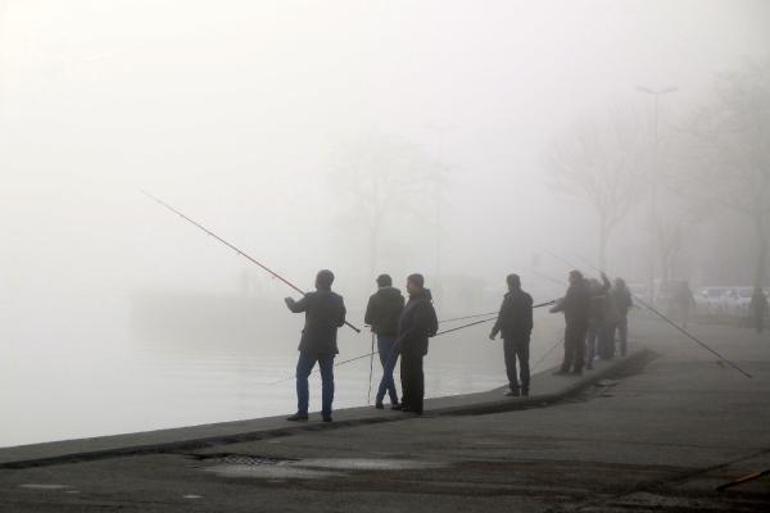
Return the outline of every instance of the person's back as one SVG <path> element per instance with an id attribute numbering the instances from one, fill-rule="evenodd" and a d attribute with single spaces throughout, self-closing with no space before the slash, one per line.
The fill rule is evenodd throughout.
<path id="1" fill-rule="evenodd" d="M 493 332 L 499 331 L 504 339 L 511 339 L 525 335 L 529 335 L 533 327 L 532 306 L 533 301 L 531 295 L 520 289 L 505 293 L 496 325 L 493 329 Z"/>
<path id="2" fill-rule="evenodd" d="M 404 308 L 405 300 L 399 289 L 389 286 L 381 288 L 374 294 L 369 299 L 365 316 L 365 322 L 372 327 L 373 332 L 378 335 L 392 336 L 396 336 L 398 332 L 398 324 L 402 309 Z"/>
<path id="3" fill-rule="evenodd" d="M 295 308 L 304 308 L 306 320 L 298 350 L 319 354 L 338 354 L 337 339 L 337 331 L 345 322 L 345 312 L 343 297 L 329 290 L 318 290 L 307 294 L 299 302 L 295 303 Z M 304 310 L 293 310 L 299 312 Z"/>

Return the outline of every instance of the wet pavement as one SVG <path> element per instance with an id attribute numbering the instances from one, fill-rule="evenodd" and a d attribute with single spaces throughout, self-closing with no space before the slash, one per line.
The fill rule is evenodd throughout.
<path id="1" fill-rule="evenodd" d="M 638 336 L 660 355 L 646 365 L 600 381 L 568 399 L 545 407 L 481 415 L 428 415 L 396 422 L 358 425 L 298 432 L 272 438 L 157 454 L 135 455 L 14 470 L 0 470 L 0 512 L 141 511 L 357 511 L 658 511 L 671 512 L 726 511 L 750 512 L 770 511 L 770 478 L 759 479 L 719 493 L 714 489 L 721 484 L 770 467 L 770 393 L 770 341 L 738 328 L 693 327 L 705 340 L 746 367 L 755 376 L 750 381 L 654 322 L 638 326 Z"/>

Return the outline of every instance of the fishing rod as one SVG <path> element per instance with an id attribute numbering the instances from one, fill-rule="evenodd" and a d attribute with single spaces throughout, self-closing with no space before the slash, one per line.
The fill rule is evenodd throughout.
<path id="1" fill-rule="evenodd" d="M 715 350 L 665 315 L 633 293 L 629 290 L 633 298 L 648 310 L 659 317 L 668 324 L 687 337 L 695 342 L 703 348 L 714 355 L 745 376 L 750 379 L 754 377 L 733 362 Z M 590 267 L 596 271 L 605 274 L 602 270 L 599 269 L 581 256 L 577 255 L 579 259 L 586 263 Z"/>
<path id="2" fill-rule="evenodd" d="M 496 320 L 498 317 L 498 312 L 493 312 L 494 317 L 473 322 L 466 324 L 453 328 L 438 332 L 435 336 L 437 336 L 461 330 L 470 327 L 489 322 Z M 551 300 L 546 302 L 540 303 L 532 306 L 533 309 L 535 309 L 555 304 L 556 300 Z M 472 316 L 467 316 L 468 319 L 481 316 L 492 315 L 490 314 L 480 314 Z M 454 319 L 449 319 L 442 322 L 448 322 L 452 320 L 459 320 L 462 318 L 458 318 Z"/>
<path id="3" fill-rule="evenodd" d="M 497 312 L 495 312 L 495 316 L 490 318 L 477 321 L 453 328 L 438 332 L 434 337 L 440 336 L 474 326 L 490 322 L 497 319 Z M 372 351 L 372 352 L 341 361 L 334 364 L 334 368 L 356 361 L 379 354 L 379 351 Z M 540 303 L 533 306 L 533 309 L 555 304 L 555 300 Z M 269 383 L 269 385 L 275 385 L 292 379 L 296 376 L 291 376 L 286 378 L 285 378 Z"/>
<path id="4" fill-rule="evenodd" d="M 143 194 L 168 210 L 174 213 L 215 239 L 256 265 L 297 292 L 305 296 L 305 292 L 287 279 L 260 262 L 229 242 L 214 233 L 199 223 L 190 218 L 164 201 L 154 196 L 146 191 L 142 190 Z M 356 333 L 360 333 L 360 329 L 345 320 L 344 324 L 353 329 Z"/>

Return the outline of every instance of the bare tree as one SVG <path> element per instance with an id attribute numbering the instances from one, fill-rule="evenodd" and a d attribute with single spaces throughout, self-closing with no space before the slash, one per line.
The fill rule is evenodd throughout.
<path id="1" fill-rule="evenodd" d="M 770 222 L 770 59 L 762 64 L 748 63 L 739 71 L 717 75 L 715 86 L 715 96 L 711 103 L 695 111 L 686 128 L 686 133 L 691 136 L 693 151 L 699 165 L 694 172 L 685 176 L 688 180 L 683 189 L 695 196 L 738 212 L 752 225 L 756 244 L 756 252 L 753 258 L 755 286 L 763 286 L 766 280 Z"/>
<path id="2" fill-rule="evenodd" d="M 596 215 L 597 226 L 597 264 L 600 269 L 606 269 L 606 256 L 608 244 L 614 231 L 640 197 L 638 186 L 643 152 L 643 130 L 636 116 L 615 110 L 605 119 L 595 120 L 578 125 L 574 132 L 554 142 L 549 153 L 554 188 L 580 199 L 590 205 Z"/>
<path id="3" fill-rule="evenodd" d="M 421 210 L 426 197 L 431 197 L 436 189 L 443 187 L 443 167 L 429 157 L 421 146 L 399 138 L 377 135 L 367 137 L 345 147 L 336 155 L 330 179 L 339 199 L 340 215 L 340 224 L 358 234 L 353 240 L 363 244 L 362 249 L 366 256 L 368 275 L 373 276 L 377 272 L 383 250 L 383 240 L 405 223 L 415 227 L 425 222 L 430 223 L 430 216 Z M 395 241 L 390 239 L 387 246 L 392 246 Z"/>

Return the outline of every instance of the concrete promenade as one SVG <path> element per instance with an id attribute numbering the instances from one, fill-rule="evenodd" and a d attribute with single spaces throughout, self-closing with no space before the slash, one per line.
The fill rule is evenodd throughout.
<path id="1" fill-rule="evenodd" d="M 770 339 L 736 327 L 693 326 L 691 330 L 754 374 L 751 380 L 716 362 L 714 357 L 659 323 L 640 320 L 634 325 L 635 356 L 603 363 L 580 378 L 541 373 L 534 378 L 530 399 L 503 398 L 502 390 L 429 400 L 423 418 L 369 407 L 336 411 L 334 424 L 322 424 L 316 414 L 308 424 L 289 424 L 283 417 L 21 447 L 0 450 L 0 512 L 35 511 L 390 511 L 578 511 L 770 511 L 770 486 L 766 477 L 719 493 L 714 487 L 746 474 L 770 468 Z"/>

